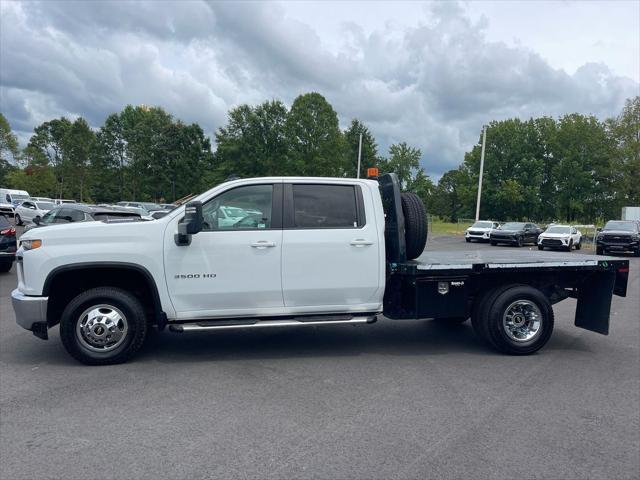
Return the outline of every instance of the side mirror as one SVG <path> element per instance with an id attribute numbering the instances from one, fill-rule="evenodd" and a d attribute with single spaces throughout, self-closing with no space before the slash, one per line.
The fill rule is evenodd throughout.
<path id="1" fill-rule="evenodd" d="M 603 230 L 602 227 L 598 227 L 596 230 L 597 232 L 601 232 Z"/>
<path id="2" fill-rule="evenodd" d="M 185 246 L 191 244 L 191 235 L 199 233 L 203 228 L 204 218 L 203 220 L 202 202 L 198 201 L 193 201 L 186 204 L 185 211 L 185 215 L 181 222 L 178 225 L 178 234 L 176 234 L 175 239 L 176 244 L 180 246 Z"/>
<path id="3" fill-rule="evenodd" d="M 33 220 L 33 223 L 37 225 L 40 225 L 41 221 L 41 217 L 39 216 L 35 216 Z"/>

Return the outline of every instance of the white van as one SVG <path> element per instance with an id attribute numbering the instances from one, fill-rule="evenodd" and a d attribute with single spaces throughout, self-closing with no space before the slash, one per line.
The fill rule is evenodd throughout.
<path id="1" fill-rule="evenodd" d="M 30 196 L 28 192 L 24 190 L 8 189 L 1 188 L 0 191 L 0 202 L 13 205 L 14 207 L 21 202 L 30 198 Z"/>

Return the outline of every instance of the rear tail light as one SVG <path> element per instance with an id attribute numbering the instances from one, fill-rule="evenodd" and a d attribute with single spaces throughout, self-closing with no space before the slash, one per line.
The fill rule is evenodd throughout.
<path id="1" fill-rule="evenodd" d="M 0 235 L 15 235 L 16 233 L 16 229 L 13 227 L 11 227 L 11 228 L 3 230 L 0 231 Z"/>

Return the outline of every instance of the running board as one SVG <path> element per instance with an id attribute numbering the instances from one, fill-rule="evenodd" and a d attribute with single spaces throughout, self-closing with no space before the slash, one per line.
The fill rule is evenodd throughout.
<path id="1" fill-rule="evenodd" d="M 223 321 L 216 324 L 216 321 L 209 321 L 198 323 L 174 324 L 169 326 L 170 332 L 179 333 L 193 331 L 205 331 L 235 329 L 265 328 L 295 326 L 329 325 L 342 324 L 359 324 L 366 323 L 370 324 L 376 322 L 377 317 L 375 316 L 355 317 L 350 318 L 346 317 L 327 318 L 322 320 L 311 320 L 307 318 L 279 320 L 248 320 L 244 322 L 240 321 L 232 323 Z"/>

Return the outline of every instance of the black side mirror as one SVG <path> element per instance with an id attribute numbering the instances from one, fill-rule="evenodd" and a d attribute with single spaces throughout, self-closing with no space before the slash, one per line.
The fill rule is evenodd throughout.
<path id="1" fill-rule="evenodd" d="M 41 217 L 39 216 L 35 216 L 33 220 L 33 223 L 37 225 L 40 225 L 41 221 Z"/>
<path id="2" fill-rule="evenodd" d="M 178 233 L 175 237 L 176 244 L 180 246 L 185 246 L 191 244 L 191 235 L 199 233 L 203 228 L 204 218 L 203 220 L 202 202 L 198 201 L 193 201 L 186 204 L 185 211 L 185 215 L 181 222 L 178 225 Z"/>

